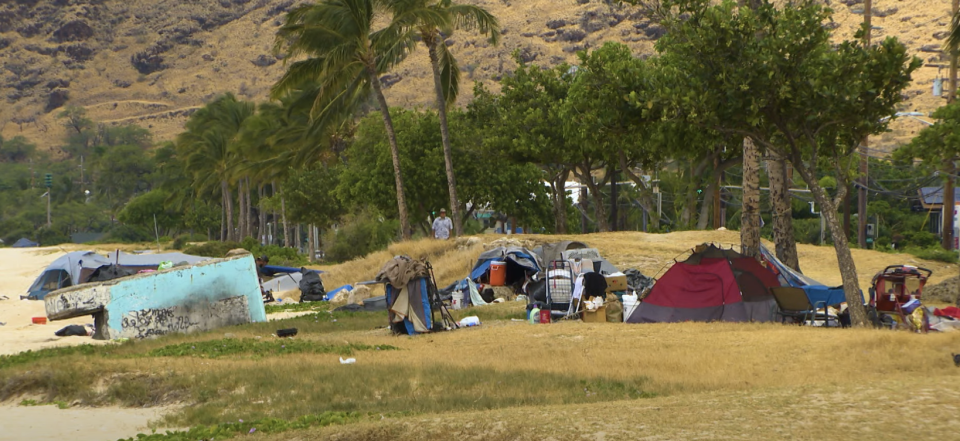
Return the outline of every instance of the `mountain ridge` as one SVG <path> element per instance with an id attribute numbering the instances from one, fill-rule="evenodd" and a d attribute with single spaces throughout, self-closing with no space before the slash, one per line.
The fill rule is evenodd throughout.
<path id="1" fill-rule="evenodd" d="M 274 36 L 285 12 L 304 0 L 10 0 L 0 7 L 0 63 L 3 67 L 0 119 L 0 133 L 6 138 L 22 135 L 54 154 L 66 131 L 55 118 L 61 108 L 70 105 L 86 107 L 89 118 L 102 124 L 136 123 L 152 130 L 156 141 L 172 140 L 192 111 L 220 93 L 233 92 L 243 99 L 265 101 L 270 87 L 283 74 L 284 60 L 272 53 Z M 516 69 L 511 54 L 517 50 L 526 63 L 548 65 L 576 61 L 576 51 L 597 47 L 607 40 L 625 43 L 639 56 L 654 55 L 653 44 L 665 31 L 638 8 L 587 0 L 463 0 L 484 7 L 499 18 L 503 31 L 500 46 L 490 46 L 483 37 L 464 30 L 446 40 L 463 69 L 465 82 L 477 80 L 498 91 L 497 80 Z M 949 26 L 949 0 L 874 0 L 874 40 L 895 35 L 929 66 L 945 63 L 940 48 Z M 425 52 L 420 48 L 396 69 L 381 78 L 389 104 L 403 107 L 433 107 L 432 82 Z M 931 94 L 933 78 L 944 73 L 926 66 L 916 73 L 902 110 L 929 113 L 945 102 Z M 825 1 L 834 11 L 835 40 L 851 39 L 862 21 L 862 0 Z M 893 132 L 874 137 L 870 144 L 882 154 L 909 140 L 923 125 L 903 118 L 890 124 Z M 472 98 L 472 89 L 465 83 L 457 104 L 464 105 Z"/>

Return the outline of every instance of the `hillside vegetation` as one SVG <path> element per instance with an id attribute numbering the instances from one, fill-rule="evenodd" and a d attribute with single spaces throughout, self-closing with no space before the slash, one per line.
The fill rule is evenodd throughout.
<path id="1" fill-rule="evenodd" d="M 0 60 L 4 106 L 0 107 L 0 134 L 7 138 L 22 135 L 37 142 L 41 149 L 54 149 L 66 130 L 54 118 L 63 105 L 84 106 L 92 120 L 106 125 L 134 123 L 150 129 L 158 141 L 168 140 L 181 131 L 188 115 L 220 92 L 233 91 L 246 100 L 266 100 L 269 88 L 282 73 L 285 63 L 272 53 L 274 35 L 284 12 L 301 0 L 134 0 L 12 0 L 0 5 Z M 466 0 L 482 6 L 499 18 L 503 28 L 502 43 L 495 47 L 469 32 L 454 35 L 446 41 L 465 71 L 467 80 L 480 80 L 496 91 L 496 81 L 516 68 L 510 54 L 518 50 L 526 62 L 548 66 L 576 61 L 576 51 L 600 46 L 605 40 L 627 43 L 638 56 L 652 55 L 655 40 L 665 32 L 639 9 L 601 0 Z M 874 39 L 896 36 L 931 66 L 943 63 L 939 47 L 948 30 L 948 0 L 878 0 L 874 2 Z M 415 53 L 398 69 L 382 78 L 389 102 L 401 107 L 432 106 L 431 81 L 425 52 Z M 933 79 L 940 73 L 936 67 L 925 67 L 915 74 L 905 110 L 930 112 L 943 103 L 931 93 Z M 825 1 L 835 12 L 835 39 L 851 39 L 862 19 L 862 0 Z M 893 123 L 894 132 L 877 137 L 873 146 L 887 151 L 910 138 L 923 126 L 912 119 Z M 462 105 L 471 100 L 470 87 L 464 87 L 458 102 Z"/>

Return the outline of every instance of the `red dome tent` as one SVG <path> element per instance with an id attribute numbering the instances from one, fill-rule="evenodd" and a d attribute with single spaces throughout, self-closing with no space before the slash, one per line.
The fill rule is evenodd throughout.
<path id="1" fill-rule="evenodd" d="M 695 248 L 693 254 L 684 261 L 675 263 L 658 281 L 626 321 L 636 323 L 696 321 L 773 321 L 777 306 L 769 289 L 780 285 L 776 276 L 753 258 L 747 257 L 733 250 L 724 250 L 709 243 Z"/>

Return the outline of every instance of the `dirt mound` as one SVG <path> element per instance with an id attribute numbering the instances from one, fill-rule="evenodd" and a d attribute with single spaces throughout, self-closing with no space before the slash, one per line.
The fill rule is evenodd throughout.
<path id="1" fill-rule="evenodd" d="M 925 287 L 923 291 L 923 299 L 929 301 L 934 301 L 960 305 L 960 298 L 958 298 L 958 290 L 960 290 L 960 276 L 955 276 L 935 285 Z"/>

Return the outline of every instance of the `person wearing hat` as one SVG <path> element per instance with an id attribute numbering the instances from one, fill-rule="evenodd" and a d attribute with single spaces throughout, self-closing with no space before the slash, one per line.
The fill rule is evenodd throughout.
<path id="1" fill-rule="evenodd" d="M 435 219 L 432 226 L 434 237 L 437 239 L 445 240 L 449 239 L 453 227 L 451 219 L 446 217 L 446 212 L 445 208 L 440 208 L 440 217 Z"/>

